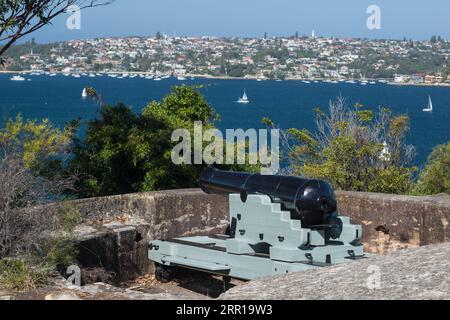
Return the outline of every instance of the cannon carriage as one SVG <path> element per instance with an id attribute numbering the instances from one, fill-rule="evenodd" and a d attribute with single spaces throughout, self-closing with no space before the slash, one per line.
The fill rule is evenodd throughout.
<path id="1" fill-rule="evenodd" d="M 230 278 L 249 280 L 262 277 L 319 268 L 346 262 L 364 257 L 363 247 L 360 241 L 362 234 L 362 226 L 350 224 L 349 217 L 339 216 L 335 195 L 331 186 L 325 181 L 288 176 L 274 176 L 236 172 L 223 171 L 213 168 L 207 168 L 201 173 L 200 186 L 205 193 L 229 195 L 229 218 L 230 224 L 226 235 L 188 237 L 151 241 L 149 247 L 149 259 L 155 263 L 157 279 L 165 281 L 170 278 L 172 268 L 184 268 L 193 269 Z"/>

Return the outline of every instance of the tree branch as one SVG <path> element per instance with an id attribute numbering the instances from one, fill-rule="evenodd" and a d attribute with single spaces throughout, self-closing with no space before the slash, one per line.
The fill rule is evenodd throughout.
<path id="1" fill-rule="evenodd" d="M 28 0 L 23 0 L 18 3 L 10 2 L 4 4 L 0 9 L 0 17 L 3 17 L 0 21 L 0 42 L 7 42 L 2 45 L 0 44 L 0 57 L 17 41 L 21 38 L 36 31 L 49 24 L 58 16 L 66 12 L 71 6 L 76 5 L 82 10 L 111 4 L 114 0 Z"/>

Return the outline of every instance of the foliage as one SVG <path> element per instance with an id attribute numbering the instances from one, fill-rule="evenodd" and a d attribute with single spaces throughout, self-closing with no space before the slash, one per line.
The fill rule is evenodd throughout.
<path id="1" fill-rule="evenodd" d="M 19 114 L 15 120 L 11 119 L 6 123 L 6 127 L 0 131 L 0 148 L 4 155 L 13 153 L 20 156 L 25 167 L 41 174 L 48 171 L 53 172 L 57 166 L 61 166 L 63 162 L 67 159 L 69 153 L 68 147 L 71 140 L 71 132 L 67 130 L 62 131 L 52 126 L 48 119 L 39 122 L 32 120 L 24 121 Z"/>
<path id="2" fill-rule="evenodd" d="M 45 269 L 38 269 L 30 267 L 24 260 L 18 259 L 4 259 L 0 261 L 0 288 L 23 291 L 35 288 L 36 287 L 47 284 L 47 274 Z"/>
<path id="3" fill-rule="evenodd" d="M 82 9 L 104 5 L 111 3 L 113 1 L 85 0 L 0 0 L 0 56 L 6 52 L 16 41 L 27 35 L 32 33 L 46 25 L 50 24 L 52 20 L 59 16 L 74 6 L 78 6 L 78 8 Z"/>
<path id="4" fill-rule="evenodd" d="M 36 175 L 23 165 L 22 159 L 10 155 L 0 159 L 0 264 L 3 263 L 4 270 L 0 270 L 0 287 L 12 288 L 22 290 L 43 284 L 50 272 L 58 266 L 67 266 L 73 263 L 77 254 L 77 250 L 73 238 L 73 230 L 75 225 L 81 221 L 79 212 L 75 208 L 64 203 L 47 204 L 59 197 L 63 190 L 67 189 L 71 182 L 65 181 L 51 181 Z"/>
<path id="5" fill-rule="evenodd" d="M 414 193 L 423 195 L 443 193 L 450 194 L 450 141 L 447 144 L 439 145 L 435 148 L 429 157 L 426 165 L 424 169 L 421 173 L 414 189 Z"/>
<path id="6" fill-rule="evenodd" d="M 196 186 L 198 177 L 205 165 L 175 165 L 171 159 L 171 151 L 178 142 L 170 141 L 173 131 L 181 128 L 189 130 L 193 137 L 194 121 L 202 121 L 204 129 L 213 128 L 213 124 L 217 117 L 213 109 L 197 89 L 197 87 L 179 86 L 173 88 L 172 93 L 159 102 L 153 101 L 138 114 L 133 113 L 130 108 L 122 104 L 115 106 L 102 106 L 99 115 L 99 119 L 89 122 L 86 139 L 77 142 L 74 151 L 74 158 L 71 164 L 71 172 L 84 174 L 79 182 L 79 188 L 82 196 L 92 196 L 121 194 L 133 192 L 179 188 Z M 248 166 L 233 166 L 234 169 L 248 169 Z"/>
<path id="7" fill-rule="evenodd" d="M 70 139 L 70 134 L 69 130 L 61 131 L 52 127 L 47 120 L 41 122 L 33 121 L 23 121 L 19 115 L 16 119 L 8 121 L 6 127 L 0 131 L 0 261 L 5 261 L 11 269 L 0 272 L 0 282 L 2 286 L 20 289 L 25 289 L 42 283 L 46 275 L 58 265 L 62 265 L 74 260 L 76 249 L 71 235 L 75 224 L 80 221 L 79 212 L 64 203 L 48 204 L 66 197 L 66 192 L 73 191 L 73 178 L 62 174 L 61 167 L 67 156 L 67 151 Z"/>
<path id="8" fill-rule="evenodd" d="M 349 108 L 341 97 L 336 102 L 330 102 L 328 113 L 323 112 L 319 108 L 315 109 L 317 130 L 314 134 L 305 129 L 300 130 L 295 128 L 282 131 L 283 156 L 290 164 L 291 173 L 313 178 L 325 179 L 331 182 L 335 188 L 343 190 L 363 191 L 393 193 L 406 193 L 410 189 L 415 168 L 411 166 L 414 150 L 411 146 L 405 145 L 405 138 L 409 128 L 409 119 L 407 115 L 393 116 L 388 109 L 382 108 L 375 113 L 359 104 Z M 274 124 L 270 119 L 265 118 L 262 122 L 273 128 Z"/>

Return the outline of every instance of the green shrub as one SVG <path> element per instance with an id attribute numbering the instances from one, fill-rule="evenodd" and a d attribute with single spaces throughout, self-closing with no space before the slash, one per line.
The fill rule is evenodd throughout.
<path id="1" fill-rule="evenodd" d="M 435 147 L 428 159 L 427 163 L 423 171 L 422 171 L 416 184 L 413 193 L 419 195 L 425 195 L 443 193 L 450 194 L 450 142 Z"/>
<path id="2" fill-rule="evenodd" d="M 327 180 L 338 190 L 392 193 L 409 193 L 413 182 L 413 174 L 417 169 L 411 165 L 414 154 L 414 147 L 406 145 L 405 138 L 409 128 L 409 119 L 407 115 L 392 116 L 390 110 L 383 108 L 375 112 L 364 109 L 361 104 L 356 104 L 353 108 L 346 105 L 343 99 L 339 98 L 336 102 L 331 102 L 327 113 L 316 107 L 315 111 L 317 128 L 315 132 L 311 132 L 305 129 L 292 128 L 287 130 L 282 130 L 282 147 L 284 160 L 289 163 L 289 170 L 291 174 L 320 179 Z M 270 127 L 274 127 L 274 123 L 269 118 L 264 118 L 262 122 Z"/>
<path id="3" fill-rule="evenodd" d="M 59 209 L 59 212 L 60 224 L 63 230 L 67 232 L 72 232 L 76 226 L 82 222 L 82 218 L 79 210 L 73 202 L 64 202 Z"/>
<path id="4" fill-rule="evenodd" d="M 57 237 L 59 238 L 52 239 L 46 251 L 43 263 L 50 268 L 61 267 L 67 267 L 75 263 L 79 251 L 74 240 L 69 238 L 63 237 Z"/>
<path id="5" fill-rule="evenodd" d="M 74 157 L 71 163 L 71 174 L 83 173 L 79 180 L 78 189 L 82 197 L 91 197 L 169 189 L 186 188 L 197 186 L 199 176 L 206 164 L 190 165 L 175 165 L 171 158 L 171 151 L 178 143 L 171 140 L 172 133 L 177 129 L 187 129 L 193 137 L 194 121 L 202 122 L 204 130 L 214 128 L 214 121 L 218 118 L 214 110 L 199 91 L 197 87 L 185 86 L 175 86 L 171 93 L 159 101 L 153 101 L 138 114 L 134 113 L 130 108 L 122 104 L 114 106 L 103 105 L 100 109 L 98 119 L 88 122 L 87 137 L 82 141 L 77 141 L 74 148 Z M 223 169 L 249 170 L 250 165 L 238 165 L 232 166 L 222 165 Z"/>
<path id="6" fill-rule="evenodd" d="M 22 291 L 29 290 L 48 283 L 48 279 L 47 276 L 48 270 L 44 269 L 35 268 L 31 268 L 24 260 L 16 259 L 4 259 L 0 261 L 0 288 L 8 289 L 13 290 L 18 290 Z"/>

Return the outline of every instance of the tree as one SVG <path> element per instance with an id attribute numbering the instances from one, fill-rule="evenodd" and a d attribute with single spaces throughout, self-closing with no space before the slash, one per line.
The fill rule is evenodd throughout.
<path id="1" fill-rule="evenodd" d="M 66 208 L 64 202 L 59 202 L 49 206 L 49 203 L 65 199 L 68 192 L 73 193 L 73 184 L 75 179 L 69 176 L 58 174 L 62 172 L 60 166 L 66 159 L 69 136 L 68 132 L 53 128 L 48 121 L 23 121 L 19 115 L 15 120 L 9 120 L 5 128 L 0 130 L 0 286 L 15 289 L 23 290 L 39 284 L 46 280 L 47 274 L 60 264 L 71 264 L 76 254 L 74 243 L 71 238 L 73 228 L 80 218 L 77 210 Z"/>
<path id="2" fill-rule="evenodd" d="M 114 0 L 0 0 L 0 56 L 2 56 L 16 41 L 29 34 L 51 23 L 52 20 L 74 6 L 78 6 L 81 10 L 104 5 L 111 3 Z"/>
<path id="3" fill-rule="evenodd" d="M 38 175 L 43 175 L 50 174 L 56 177 L 56 172 L 61 173 L 63 164 L 69 159 L 69 146 L 71 139 L 72 133 L 69 128 L 62 131 L 52 126 L 49 120 L 45 119 L 40 122 L 33 120 L 24 121 L 19 114 L 15 119 L 10 119 L 6 124 L 5 128 L 0 130 L 0 158 L 12 154 L 20 158 L 24 166 Z"/>
<path id="4" fill-rule="evenodd" d="M 81 196 L 96 196 L 111 195 L 147 191 L 192 187 L 196 186 L 199 175 L 206 165 L 177 165 L 172 162 L 171 155 L 172 150 L 178 142 L 172 142 L 171 137 L 174 130 L 183 128 L 189 130 L 193 136 L 194 121 L 202 121 L 204 129 L 213 128 L 213 123 L 217 117 L 213 109 L 195 87 L 183 86 L 173 87 L 172 92 L 161 101 L 153 101 L 138 114 L 133 113 L 130 108 L 122 104 L 111 106 L 103 105 L 100 110 L 99 118 L 88 123 L 87 135 L 85 139 L 77 142 L 74 151 L 74 158 L 71 164 L 71 173 L 76 174 L 82 174 L 78 187 L 81 192 Z M 247 170 L 252 169 L 246 166 L 220 167 Z"/>
<path id="5" fill-rule="evenodd" d="M 412 183 L 412 175 L 415 169 L 411 164 L 414 154 L 414 148 L 405 144 L 405 138 L 408 131 L 409 118 L 405 115 L 393 116 L 388 109 L 382 108 L 375 114 L 370 110 L 364 109 L 361 104 L 357 104 L 353 107 L 348 107 L 341 97 L 335 102 L 330 102 L 328 113 L 325 113 L 318 108 L 315 110 L 317 131 L 312 133 L 305 129 L 298 129 L 294 128 L 282 131 L 284 158 L 291 164 L 289 169 L 291 173 L 312 178 L 326 179 L 331 182 L 334 187 L 341 190 L 395 193 L 407 193 Z M 263 123 L 270 126 L 274 126 L 273 122 L 266 118 Z"/>
<path id="6" fill-rule="evenodd" d="M 450 194 L 450 141 L 449 143 L 435 147 L 428 159 L 427 163 L 424 169 L 421 173 L 414 189 L 415 194 L 425 195 L 443 193 Z"/>

